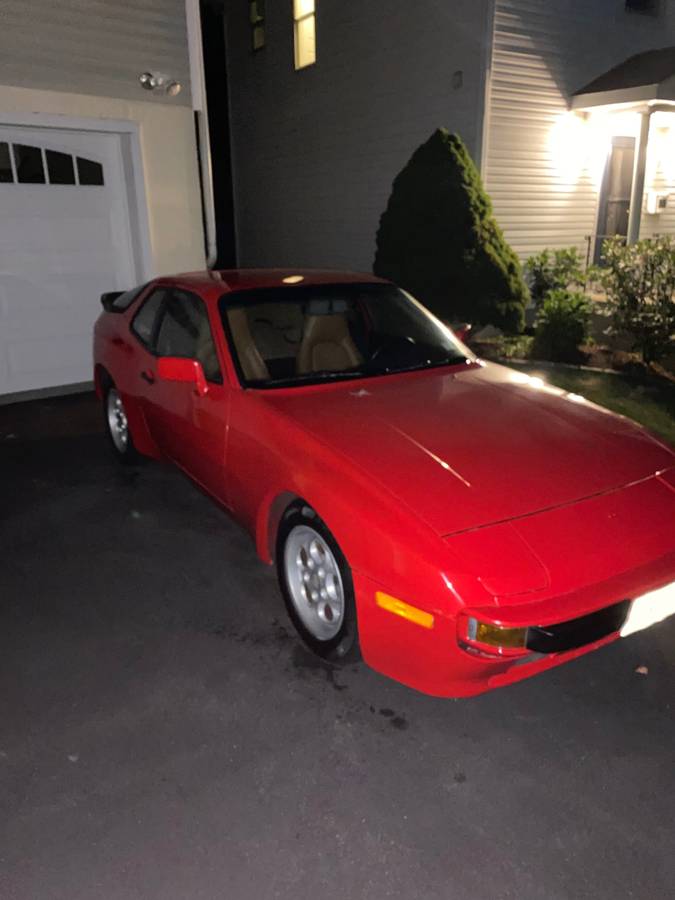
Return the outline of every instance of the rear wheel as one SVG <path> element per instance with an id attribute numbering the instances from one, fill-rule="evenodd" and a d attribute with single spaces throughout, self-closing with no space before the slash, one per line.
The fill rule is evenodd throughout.
<path id="1" fill-rule="evenodd" d="M 360 658 L 353 584 L 350 568 L 336 541 L 323 521 L 307 506 L 291 508 L 282 521 L 277 539 L 277 565 L 279 581 L 289 615 L 299 634 L 307 646 L 319 656 L 332 662 L 345 662 Z"/>
<path id="2" fill-rule="evenodd" d="M 126 410 L 121 396 L 115 385 L 111 383 L 105 390 L 104 401 L 104 422 L 109 439 L 114 452 L 118 459 L 124 463 L 131 463 L 137 461 L 138 457 L 129 428 Z"/>

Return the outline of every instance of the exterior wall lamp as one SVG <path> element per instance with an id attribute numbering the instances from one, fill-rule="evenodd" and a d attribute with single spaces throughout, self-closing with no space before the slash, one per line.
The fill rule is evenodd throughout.
<path id="1" fill-rule="evenodd" d="M 161 94 L 165 94 L 170 97 L 175 97 L 180 93 L 182 86 L 179 82 L 164 74 L 146 71 L 139 76 L 139 80 L 142 87 L 146 90 L 155 91 Z"/>

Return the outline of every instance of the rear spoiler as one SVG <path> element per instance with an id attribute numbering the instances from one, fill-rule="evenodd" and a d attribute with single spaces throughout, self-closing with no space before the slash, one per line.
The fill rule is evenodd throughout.
<path id="1" fill-rule="evenodd" d="M 105 311 L 109 312 L 113 311 L 112 303 L 125 292 L 121 291 L 104 292 L 100 297 L 100 301 L 102 306 Z"/>

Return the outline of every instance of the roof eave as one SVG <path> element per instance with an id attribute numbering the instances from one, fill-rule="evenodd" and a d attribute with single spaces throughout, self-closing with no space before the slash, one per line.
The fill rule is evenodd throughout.
<path id="1" fill-rule="evenodd" d="M 652 84 L 606 91 L 600 91 L 576 94 L 571 98 L 570 109 L 581 111 L 601 107 L 636 105 L 646 105 L 659 102 L 675 102 L 675 75 L 660 82 Z"/>
<path id="2" fill-rule="evenodd" d="M 571 109 L 581 111 L 603 106 L 624 106 L 628 104 L 642 104 L 659 100 L 659 84 L 654 84 L 608 91 L 602 91 L 573 95 L 571 102 Z"/>

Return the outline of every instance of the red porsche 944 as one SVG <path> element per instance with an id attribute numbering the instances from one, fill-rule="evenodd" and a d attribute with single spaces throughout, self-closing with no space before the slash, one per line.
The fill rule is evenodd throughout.
<path id="1" fill-rule="evenodd" d="M 524 374 L 476 358 L 451 332 L 402 289 L 371 276 L 314 271 L 234 270 L 161 278 L 127 293 L 105 294 L 94 338 L 95 380 L 112 446 L 123 462 L 141 454 L 174 463 L 223 506 L 253 535 L 261 560 L 275 565 L 288 614 L 304 642 L 323 658 L 337 663 L 362 656 L 374 669 L 421 691 L 440 696 L 467 696 L 519 680 L 592 650 L 675 613 L 675 452 L 636 424 Z"/>

